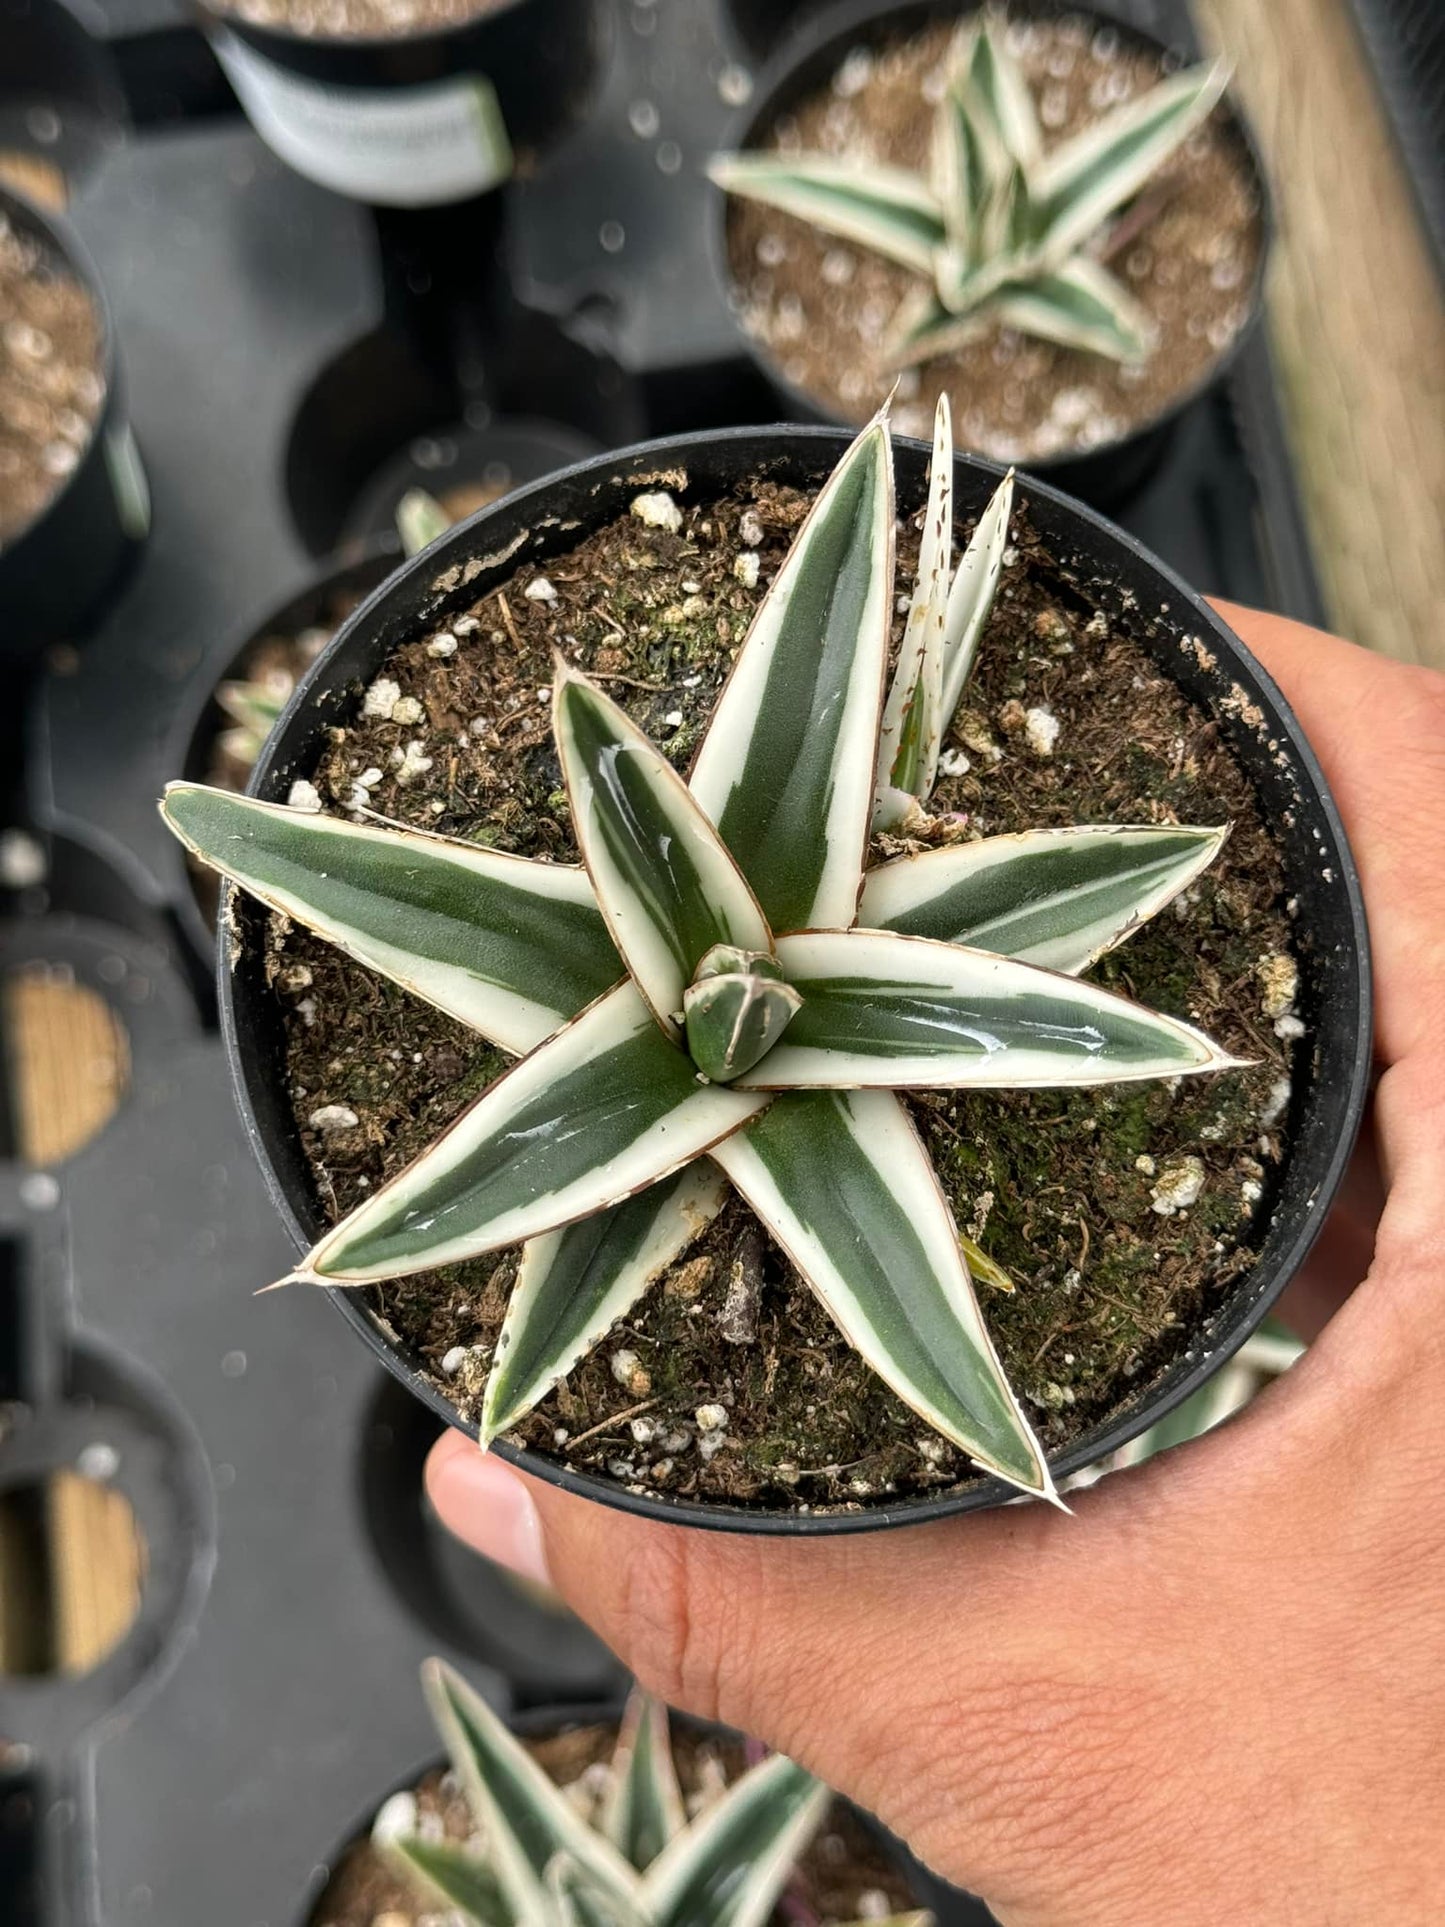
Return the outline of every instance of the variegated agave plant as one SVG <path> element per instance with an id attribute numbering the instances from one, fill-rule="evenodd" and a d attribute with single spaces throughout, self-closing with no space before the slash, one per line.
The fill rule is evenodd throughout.
<path id="1" fill-rule="evenodd" d="M 1223 63 L 1178 72 L 1047 151 L 1027 82 L 1006 46 L 1002 22 L 986 15 L 962 26 L 950 52 L 946 89 L 934 113 L 928 175 L 822 155 L 738 154 L 716 158 L 709 170 L 714 181 L 730 192 L 779 209 L 900 264 L 926 283 L 898 315 L 887 353 L 900 367 L 954 350 L 995 324 L 1120 361 L 1141 360 L 1150 346 L 1150 319 L 1092 249 L 1103 228 L 1212 110 L 1227 82 Z"/>
<path id="2" fill-rule="evenodd" d="M 534 861 L 402 828 L 373 827 L 180 783 L 166 791 L 164 818 L 196 854 L 260 899 L 520 1057 L 428 1150 L 319 1240 L 294 1277 L 341 1286 L 384 1280 L 526 1242 L 482 1407 L 484 1443 L 513 1426 L 598 1341 L 721 1208 L 729 1182 L 742 1194 L 864 1358 L 914 1411 L 988 1470 L 1031 1492 L 1052 1495 L 1048 1468 L 997 1362 L 967 1269 L 998 1282 L 997 1267 L 961 1237 L 898 1089 L 1092 1085 L 1218 1070 L 1234 1062 L 1196 1030 L 1081 980 L 1078 974 L 1199 874 L 1221 845 L 1218 828 L 1082 827 L 959 843 L 867 869 L 870 825 L 915 809 L 932 789 L 940 739 L 964 685 L 1002 565 L 1012 481 L 1003 483 L 953 572 L 951 450 L 945 404 L 939 416 L 920 571 L 891 692 L 884 700 L 893 606 L 895 506 L 887 417 L 868 425 L 820 492 L 750 627 L 686 783 L 620 709 L 560 657 L 553 692 L 555 735 L 584 868 Z"/>
<path id="3" fill-rule="evenodd" d="M 780 1754 L 749 1767 L 689 1822 L 672 1754 L 666 1709 L 634 1692 L 623 1721 L 597 1826 L 592 1826 L 485 1702 L 451 1669 L 434 1659 L 422 1670 L 427 1695 L 474 1820 L 477 1838 L 465 1844 L 394 1831 L 384 1808 L 373 1840 L 474 1927 L 759 1927 L 768 1919 L 829 1807 L 828 1788 Z M 913 1911 L 880 1927 L 931 1927 L 931 1915 Z"/>

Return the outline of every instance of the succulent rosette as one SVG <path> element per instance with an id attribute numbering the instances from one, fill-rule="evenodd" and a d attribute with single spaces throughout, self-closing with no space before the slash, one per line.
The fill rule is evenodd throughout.
<path id="1" fill-rule="evenodd" d="M 960 1233 L 901 1093 L 917 1089 L 1070 1087 L 1218 1072 L 1236 1063 L 1196 1029 L 1088 982 L 1081 973 L 1200 874 L 1223 842 L 1221 827 L 1092 825 L 949 843 L 869 867 L 871 833 L 923 814 L 948 724 L 967 683 L 1002 569 L 1014 484 L 1005 478 L 954 565 L 951 425 L 940 403 L 917 581 L 890 683 L 896 506 L 886 413 L 862 431 L 817 497 L 742 644 L 686 780 L 601 689 L 559 657 L 552 692 L 554 733 L 583 866 L 528 860 L 470 843 L 174 784 L 161 805 L 168 824 L 198 856 L 257 898 L 519 1058 L 414 1161 L 319 1239 L 292 1277 L 338 1287 L 372 1284 L 513 1245 L 525 1248 L 482 1405 L 483 1443 L 512 1428 L 683 1253 L 735 1188 L 865 1360 L 923 1419 L 988 1471 L 1030 1493 L 1053 1496 L 1048 1468 L 991 1345 L 969 1273 L 997 1280 L 997 1267 Z"/>

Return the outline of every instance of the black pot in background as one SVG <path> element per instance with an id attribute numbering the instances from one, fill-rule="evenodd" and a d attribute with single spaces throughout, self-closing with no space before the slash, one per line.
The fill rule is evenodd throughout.
<path id="1" fill-rule="evenodd" d="M 1262 313 L 1264 279 L 1273 236 L 1272 207 L 1264 168 L 1253 138 L 1232 96 L 1225 97 L 1228 129 L 1251 176 L 1260 209 L 1261 246 L 1247 320 L 1203 376 L 1122 438 L 1087 451 L 1027 460 L 1027 471 L 1098 507 L 1115 509 L 1137 493 L 1163 461 L 1179 419 L 1192 404 L 1224 378 L 1255 329 Z M 972 0 L 840 0 L 817 17 L 804 19 L 766 64 L 724 148 L 737 152 L 760 146 L 778 118 L 827 83 L 851 49 L 910 38 L 937 21 L 960 20 L 977 11 Z M 1179 65 L 1188 63 L 1161 42 L 1111 14 L 1096 14 L 1072 0 L 1008 0 L 1007 15 L 1024 18 L 1089 17 L 1128 45 Z M 739 326 L 740 339 L 793 420 L 848 425 L 782 373 L 764 347 Z M 728 195 L 714 190 L 713 253 L 725 298 L 736 306 L 726 241 Z"/>
<path id="2" fill-rule="evenodd" d="M 0 646 L 8 660 L 28 662 L 49 643 L 78 640 L 137 551 L 149 527 L 149 494 L 125 409 L 112 319 L 94 266 L 66 221 L 41 210 L 8 189 L 0 188 L 0 213 L 18 231 L 37 238 L 49 256 L 86 288 L 99 318 L 101 352 L 99 372 L 105 391 L 91 436 L 77 464 L 39 515 L 0 549 Z"/>
<path id="3" fill-rule="evenodd" d="M 194 782 L 208 782 L 216 736 L 231 722 L 214 697 L 220 683 L 238 678 L 252 649 L 266 636 L 293 634 L 328 622 L 328 611 L 339 597 L 366 598 L 400 562 L 400 548 L 393 531 L 390 543 L 377 542 L 361 558 L 331 568 L 248 628 L 244 637 L 231 648 L 214 674 L 193 679 L 189 704 L 177 716 L 167 772 Z M 195 957 L 204 962 L 213 956 L 217 939 L 213 912 L 198 890 L 199 879 L 180 843 L 166 838 L 166 861 L 171 875 L 168 895 L 176 918 Z"/>
<path id="4" fill-rule="evenodd" d="M 0 0 L 0 151 L 24 156 L 56 175 L 62 201 L 67 186 L 86 174 L 118 137 L 126 118 L 126 104 L 115 60 L 104 40 L 105 20 L 89 0 Z"/>
<path id="5" fill-rule="evenodd" d="M 530 161 L 580 120 L 602 61 L 603 26 L 596 0 L 495 0 L 471 19 L 406 35 L 325 38 L 252 23 L 218 7 L 201 5 L 203 28 L 257 131 L 282 159 L 318 184 L 378 206 L 420 207 L 464 200 L 505 182 L 517 160 Z"/>
<path id="6" fill-rule="evenodd" d="M 869 1814 L 839 1796 L 834 1797 L 849 1811 L 913 1888 L 914 1901 L 930 1910 L 938 1927 L 995 1927 L 994 1917 L 982 1903 L 946 1884 L 918 1861 L 902 1843 Z M 620 1726 L 624 1705 L 612 1698 L 592 1702 L 542 1703 L 510 1713 L 507 1724 L 523 1740 L 542 1740 L 579 1727 Z M 326 1888 L 348 1850 L 369 1838 L 376 1813 L 393 1794 L 412 1791 L 429 1773 L 447 1769 L 448 1760 L 434 1756 L 385 1789 L 369 1812 L 359 1817 L 324 1865 L 318 1866 L 294 1927 L 310 1927 Z M 671 1730 L 700 1737 L 736 1738 L 730 1730 L 669 1709 Z"/>
<path id="7" fill-rule="evenodd" d="M 1131 536 L 1051 488 L 1029 481 L 1023 487 L 1033 526 L 1056 562 L 1104 612 L 1152 614 L 1146 643 L 1164 673 L 1209 712 L 1250 778 L 1280 847 L 1287 896 L 1298 900 L 1300 1010 L 1316 1049 L 1296 1067 L 1287 1128 L 1290 1147 L 1256 1262 L 1192 1336 L 1194 1344 L 1126 1408 L 1052 1460 L 1058 1478 L 1107 1456 L 1171 1411 L 1210 1377 L 1258 1325 L 1314 1243 L 1349 1158 L 1365 1100 L 1371 1061 L 1370 971 L 1364 909 L 1352 856 L 1323 774 L 1279 690 L 1218 616 Z M 627 514 L 632 496 L 661 471 L 685 470 L 690 500 L 712 500 L 757 475 L 806 489 L 820 486 L 849 445 L 843 430 L 787 425 L 675 437 L 593 460 L 511 495 L 453 531 L 394 576 L 351 617 L 297 692 L 256 766 L 250 793 L 276 800 L 316 765 L 329 725 L 348 711 L 356 684 L 369 682 L 401 642 L 473 603 L 515 571 L 564 553 L 588 532 Z M 239 956 L 228 941 L 218 951 L 218 999 L 231 1073 L 253 1147 L 297 1250 L 306 1250 L 326 1228 L 286 1094 L 281 1013 L 264 980 L 264 911 L 232 890 Z M 949 1491 L 842 1512 L 766 1510 L 642 1493 L 501 1440 L 491 1449 L 533 1474 L 579 1494 L 659 1519 L 730 1530 L 817 1534 L 899 1525 L 994 1505 L 1014 1495 L 998 1482 L 979 1479 Z M 384 1363 L 442 1418 L 476 1433 L 390 1334 L 361 1290 L 332 1290 L 333 1302 Z M 894 443 L 901 512 L 914 511 L 926 497 L 927 446 L 911 440 Z M 997 465 L 960 456 L 955 491 L 961 516 L 981 509 L 1002 475 Z M 448 569 L 483 556 L 493 557 L 464 587 L 437 590 Z"/>
<path id="8" fill-rule="evenodd" d="M 343 528 L 342 543 L 381 541 L 395 529 L 397 506 L 409 489 L 422 488 L 443 502 L 451 491 L 479 489 L 500 495 L 602 452 L 597 439 L 553 421 L 500 416 L 480 427 L 462 425 L 416 438 L 379 471 L 355 501 Z"/>

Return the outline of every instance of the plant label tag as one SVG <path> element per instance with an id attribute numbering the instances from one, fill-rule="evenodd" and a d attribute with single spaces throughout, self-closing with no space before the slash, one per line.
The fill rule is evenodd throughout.
<path id="1" fill-rule="evenodd" d="M 296 75 L 267 59 L 232 33 L 217 34 L 214 49 L 257 133 L 280 158 L 311 181 L 352 198 L 380 205 L 413 207 L 442 204 L 480 193 L 508 178 L 513 168 L 512 150 L 493 84 L 482 75 L 460 76 L 403 89 L 339 87 Z"/>

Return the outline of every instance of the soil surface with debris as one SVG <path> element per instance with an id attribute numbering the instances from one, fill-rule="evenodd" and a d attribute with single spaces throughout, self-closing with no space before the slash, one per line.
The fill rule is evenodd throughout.
<path id="1" fill-rule="evenodd" d="M 0 211 L 0 545 L 13 540 L 35 520 L 72 474 L 89 444 L 104 396 L 101 320 L 88 291 L 37 237 L 18 228 Z"/>
<path id="2" fill-rule="evenodd" d="M 215 4 L 216 12 L 230 13 L 253 24 L 318 39 L 405 38 L 468 22 L 507 4 L 510 0 L 237 0 L 230 6 Z"/>
<path id="3" fill-rule="evenodd" d="M 1094 971 L 1100 980 L 1199 1025 L 1254 1068 L 1176 1082 L 1061 1092 L 928 1093 L 909 1100 L 960 1222 L 1018 1282 L 1013 1293 L 981 1287 L 984 1310 L 1010 1378 L 1050 1453 L 1104 1421 L 1187 1349 L 1198 1319 L 1251 1263 L 1252 1224 L 1268 1211 L 1281 1151 L 1295 974 L 1279 859 L 1246 778 L 1213 722 L 1161 675 L 1141 644 L 1097 614 L 1030 535 L 1025 492 L 977 672 L 947 742 L 932 841 L 1080 822 L 1234 824 L 1221 856 L 1197 884 Z M 764 481 L 727 500 L 666 511 L 676 530 L 624 516 L 537 571 L 527 567 L 445 629 L 400 647 L 332 735 L 314 782 L 328 808 L 356 807 L 530 856 L 577 860 L 548 721 L 553 644 L 600 681 L 680 767 L 686 767 L 753 611 L 777 570 L 809 498 Z M 638 1487 L 762 1507 L 858 1505 L 950 1486 L 970 1476 L 965 1460 L 902 1405 L 850 1348 L 799 1277 L 736 1198 L 624 1320 L 511 1435 L 537 1451 Z M 422 1150 L 507 1063 L 497 1050 L 307 934 L 272 919 L 267 973 L 283 1008 L 291 1102 L 325 1218 L 336 1219 Z M 387 1284 L 369 1300 L 463 1415 L 475 1418 L 518 1261 L 514 1251 Z M 913 519 L 901 527 L 899 585 L 912 585 L 919 537 Z M 913 846 L 878 838 L 875 858 Z"/>
<path id="4" fill-rule="evenodd" d="M 780 1927 L 827 1923 L 895 1913 L 918 1904 L 910 1886 L 855 1815 L 838 1802 L 799 1863 L 788 1893 L 788 1909 L 779 1908 L 769 1918 Z M 309 1927 L 428 1927 L 449 1918 L 435 1900 L 424 1897 L 367 1838 L 347 1849 L 309 1922 Z M 527 1745 L 554 1781 L 566 1789 L 589 1822 L 600 1812 L 610 1776 L 608 1766 L 616 1739 L 615 1725 L 582 1726 Z M 673 1753 L 689 1816 L 694 1815 L 745 1769 L 744 1744 L 726 1736 L 700 1736 L 674 1723 Z M 417 1829 L 427 1836 L 465 1842 L 474 1836 L 474 1822 L 461 1788 L 450 1771 L 429 1773 L 415 1788 Z"/>
<path id="5" fill-rule="evenodd" d="M 1104 256 L 1158 328 L 1157 343 L 1142 364 L 1122 365 L 995 326 L 969 345 L 903 372 L 893 418 L 899 431 L 929 438 L 937 396 L 949 392 L 958 444 L 1000 459 L 1023 462 L 1086 451 L 1114 441 L 1163 412 L 1222 356 L 1249 316 L 1262 245 L 1261 209 L 1248 165 L 1219 112 L 1177 152 L 1100 240 Z M 922 285 L 910 272 L 785 214 L 735 198 L 728 211 L 728 251 L 742 322 L 780 372 L 840 420 L 862 422 L 882 402 L 898 376 L 885 354 L 898 310 Z M 926 170 L 932 115 L 954 27 L 942 24 L 913 38 L 851 53 L 827 89 L 801 102 L 772 128 L 767 145 L 785 153 L 824 152 Z M 1157 82 L 1162 70 L 1152 53 L 1131 48 L 1111 27 L 1068 16 L 1056 21 L 1010 22 L 1005 33 L 1031 86 L 1048 144 L 1054 144 Z"/>

